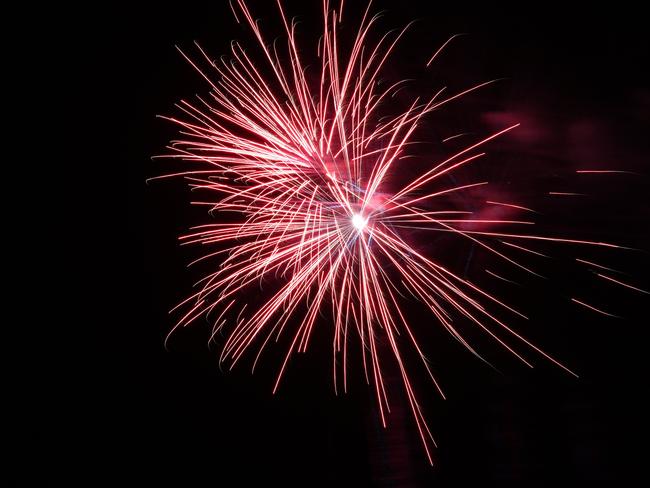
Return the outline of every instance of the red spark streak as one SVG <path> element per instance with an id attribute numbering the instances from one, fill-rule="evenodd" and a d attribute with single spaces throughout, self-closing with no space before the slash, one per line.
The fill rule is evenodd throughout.
<path id="1" fill-rule="evenodd" d="M 619 317 L 613 314 L 609 313 L 608 313 L 588 304 L 574 298 L 571 298 L 571 302 L 572 301 L 580 305 L 605 316 L 617 318 Z"/>
<path id="2" fill-rule="evenodd" d="M 498 202 L 492 201 L 486 201 L 487 204 L 490 204 L 504 206 L 513 208 L 530 212 L 534 213 L 538 213 L 536 211 L 529 208 L 512 204 Z"/>
<path id="3" fill-rule="evenodd" d="M 239 222 L 204 224 L 181 238 L 183 244 L 199 244 L 217 249 L 198 260 L 224 255 L 221 265 L 198 283 L 200 289 L 179 305 L 189 308 L 173 330 L 220 309 L 213 332 L 228 331 L 220 360 L 229 362 L 231 369 L 256 345 L 254 368 L 267 344 L 288 335 L 290 343 L 272 391 L 276 391 L 293 353 L 306 351 L 320 313 L 330 312 L 333 330 L 332 347 L 335 389 L 347 390 L 349 336 L 355 334 L 360 338 L 363 369 L 373 387 L 383 425 L 390 408 L 382 371 L 385 358 L 378 353 L 378 341 L 386 342 L 398 367 L 409 404 L 430 463 L 433 441 L 402 357 L 406 350 L 414 351 L 442 396 L 414 329 L 408 323 L 398 297 L 407 292 L 419 299 L 445 329 L 471 352 L 480 357 L 454 326 L 454 317 L 461 317 L 477 326 L 525 364 L 533 365 L 501 337 L 511 338 L 517 347 L 526 346 L 570 373 L 569 369 L 522 337 L 486 308 L 487 301 L 504 311 L 526 317 L 481 288 L 417 251 L 398 232 L 399 228 L 416 226 L 470 240 L 496 257 L 533 273 L 505 252 L 513 248 L 545 256 L 507 241 L 520 239 L 618 248 L 611 244 L 516 233 L 467 230 L 463 223 L 517 225 L 531 222 L 444 217 L 468 212 L 440 208 L 440 196 L 488 183 L 473 182 L 435 191 L 424 190 L 429 183 L 485 155 L 476 149 L 517 127 L 518 123 L 481 138 L 440 163 L 436 163 L 396 191 L 391 191 L 390 176 L 403 163 L 410 141 L 422 118 L 445 104 L 492 82 L 483 83 L 444 98 L 442 89 L 427 100 L 415 99 L 405 111 L 389 118 L 380 118 L 382 103 L 404 85 L 404 81 L 379 89 L 380 73 L 406 29 L 381 36 L 375 44 L 367 36 L 379 17 L 370 15 L 368 5 L 350 51 L 343 52 L 337 35 L 343 9 L 331 10 L 328 0 L 323 1 L 323 33 L 318 45 L 319 65 L 302 62 L 303 49 L 297 46 L 295 22 L 289 22 L 278 0 L 278 6 L 287 37 L 286 52 L 267 40 L 243 0 L 230 2 L 237 21 L 249 25 L 266 63 L 262 63 L 236 42 L 232 42 L 232 61 L 214 61 L 198 46 L 200 63 L 181 53 L 212 87 L 210 98 L 191 103 L 183 100 L 177 105 L 185 117 L 167 119 L 181 126 L 179 139 L 170 144 L 171 156 L 194 165 L 182 174 L 193 188 L 215 196 L 195 203 L 240 216 Z M 267 279 L 279 285 L 257 309 L 240 302 L 241 292 Z M 239 310 L 234 324 L 224 314 Z M 486 202 L 531 211 L 527 207 L 495 202 Z M 577 303 L 604 314 L 595 308 L 573 299 Z M 497 249 L 488 243 L 510 247 Z"/>
<path id="4" fill-rule="evenodd" d="M 645 294 L 650 294 L 650 292 L 647 291 L 620 281 L 608 276 L 598 273 L 597 274 L 598 278 L 599 277 L 615 283 L 619 285 L 639 292 Z"/>
<path id="5" fill-rule="evenodd" d="M 613 272 L 617 273 L 621 273 L 622 272 L 593 262 L 582 259 L 576 258 L 575 260 L 582 263 L 602 269 Z"/>
<path id="6" fill-rule="evenodd" d="M 511 280 L 503 277 L 487 269 L 485 269 L 486 273 L 487 273 L 496 278 L 513 284 L 520 285 L 514 281 Z"/>

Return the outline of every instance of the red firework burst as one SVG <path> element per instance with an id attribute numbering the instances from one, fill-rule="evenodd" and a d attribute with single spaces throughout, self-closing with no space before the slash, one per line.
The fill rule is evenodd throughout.
<path id="1" fill-rule="evenodd" d="M 234 41 L 231 61 L 213 62 L 197 44 L 205 68 L 183 54 L 212 87 L 210 98 L 178 104 L 185 116 L 168 119 L 180 126 L 182 137 L 171 145 L 171 156 L 193 164 L 192 170 L 167 176 L 184 176 L 192 187 L 215 196 L 195 203 L 215 211 L 234 212 L 237 220 L 203 225 L 181 237 L 184 244 L 197 243 L 213 250 L 201 259 L 221 257 L 221 265 L 201 280 L 199 290 L 180 304 L 186 310 L 174 329 L 188 325 L 201 316 L 209 316 L 216 332 L 223 331 L 227 337 L 220 359 L 233 366 L 254 348 L 253 368 L 267 344 L 285 335 L 291 339 L 274 386 L 275 393 L 292 354 L 306 351 L 319 314 L 327 313 L 332 327 L 333 370 L 335 389 L 347 390 L 349 344 L 353 334 L 359 339 L 363 370 L 374 390 L 383 425 L 390 407 L 381 369 L 389 358 L 398 366 L 406 395 L 429 461 L 434 442 L 411 383 L 404 356 L 415 353 L 442 396 L 414 328 L 407 321 L 401 296 L 415 296 L 451 335 L 475 355 L 479 355 L 456 327 L 455 318 L 473 324 L 528 366 L 533 366 L 516 348 L 524 345 L 573 375 L 569 369 L 520 335 L 489 309 L 496 307 L 518 316 L 522 314 L 487 291 L 451 271 L 448 266 L 415 248 L 405 230 L 414 228 L 451 235 L 474 244 L 499 259 L 530 272 L 509 252 L 532 251 L 523 245 L 530 240 L 607 247 L 616 245 L 488 229 L 487 225 L 526 227 L 527 221 L 475 218 L 474 213 L 445 203 L 451 194 L 487 184 L 479 180 L 442 188 L 444 177 L 479 160 L 486 143 L 516 128 L 518 123 L 477 139 L 463 149 L 425 169 L 405 183 L 391 179 L 404 164 L 414 133 L 423 117 L 442 106 L 490 83 L 483 83 L 449 96 L 443 88 L 426 100 L 415 99 L 403 112 L 385 116 L 385 102 L 405 84 L 401 81 L 380 89 L 377 80 L 406 28 L 371 41 L 369 35 L 377 20 L 367 7 L 350 48 L 342 50 L 337 31 L 343 15 L 343 0 L 336 10 L 323 0 L 323 31 L 317 46 L 318 66 L 303 62 L 296 38 L 296 28 L 277 2 L 287 38 L 286 50 L 269 46 L 244 1 L 237 0 L 232 9 L 238 21 L 249 25 L 265 60 L 265 67 Z M 246 291 L 264 280 L 277 285 L 258 308 L 248 308 L 242 300 Z M 533 212 L 528 207 L 488 200 L 485 208 L 507 207 L 516 212 Z M 378 341 L 388 344 L 388 354 L 378 352 Z M 605 313 L 575 298 L 575 303 Z M 630 287 L 603 274 L 601 278 Z M 441 48 L 425 64 L 431 65 Z"/>

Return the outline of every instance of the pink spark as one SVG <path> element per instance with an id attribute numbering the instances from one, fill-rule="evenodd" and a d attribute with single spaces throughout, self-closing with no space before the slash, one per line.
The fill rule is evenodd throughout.
<path id="1" fill-rule="evenodd" d="M 586 303 L 582 301 L 578 300 L 574 298 L 571 298 L 571 302 L 572 301 L 595 312 L 596 312 L 605 316 L 619 318 L 619 317 L 613 314 L 606 312 Z"/>
<path id="2" fill-rule="evenodd" d="M 179 137 L 170 145 L 168 157 L 185 162 L 189 169 L 167 176 L 182 176 L 200 196 L 192 203 L 232 215 L 230 220 L 196 227 L 180 238 L 183 245 L 199 244 L 207 253 L 193 263 L 218 256 L 221 264 L 197 283 L 197 290 L 177 307 L 187 310 L 173 329 L 184 327 L 203 316 L 213 321 L 212 339 L 218 331 L 226 337 L 219 360 L 232 367 L 251 355 L 254 370 L 266 348 L 285 339 L 285 352 L 272 390 L 276 393 L 294 354 L 307 351 L 321 316 L 328 316 L 332 334 L 332 370 L 336 392 L 348 390 L 350 337 L 358 337 L 362 371 L 372 388 L 383 426 L 388 424 L 390 392 L 384 379 L 385 361 L 392 361 L 396 367 L 428 460 L 435 444 L 411 380 L 412 362 L 403 358 L 412 353 L 444 399 L 418 337 L 418 329 L 409 323 L 400 296 L 414 295 L 450 335 L 479 358 L 474 346 L 456 329 L 455 320 L 462 318 L 531 368 L 534 362 L 518 350 L 527 349 L 574 375 L 567 367 L 530 342 L 499 317 L 501 312 L 528 318 L 493 294 L 475 285 L 414 245 L 402 228 L 415 228 L 452 236 L 480 247 L 496 260 L 540 276 L 520 263 L 517 250 L 548 257 L 510 241 L 530 240 L 544 243 L 621 248 L 613 244 L 515 232 L 489 232 L 487 225 L 520 226 L 533 222 L 484 218 L 445 203 L 447 197 L 487 186 L 488 181 L 463 181 L 446 187 L 446 177 L 486 156 L 484 146 L 518 127 L 518 122 L 477 138 L 452 155 L 430 165 L 398 188 L 392 176 L 408 163 L 413 139 L 424 117 L 453 101 L 493 83 L 489 81 L 450 93 L 442 89 L 427 98 L 417 98 L 397 114 L 385 114 L 386 103 L 405 82 L 380 85 L 384 69 L 407 28 L 375 37 L 370 33 L 379 19 L 366 9 L 350 46 L 338 39 L 344 1 L 335 10 L 324 0 L 322 35 L 317 45 L 318 61 L 310 60 L 296 40 L 296 22 L 290 22 L 277 0 L 287 44 L 270 42 L 243 0 L 230 1 L 236 21 L 248 25 L 256 41 L 258 54 L 232 42 L 232 60 L 213 61 L 198 44 L 196 59 L 180 52 L 212 88 L 210 96 L 177 104 L 181 116 L 165 118 L 180 127 Z M 244 299 L 247 293 L 256 293 L 261 305 L 248 307 Z M 535 212 L 521 205 L 489 201 L 485 203 Z M 428 61 L 429 66 L 456 35 L 443 44 Z M 259 294 L 259 285 L 270 282 L 269 291 Z M 613 316 L 573 298 L 584 307 Z M 552 195 L 580 195 L 575 193 L 548 192 Z M 379 343 L 389 350 L 379 353 Z"/>
<path id="3" fill-rule="evenodd" d="M 486 201 L 488 204 L 504 206 L 517 209 L 535 213 L 537 213 L 536 211 L 529 208 L 517 205 L 499 202 L 491 201 Z"/>
<path id="4" fill-rule="evenodd" d="M 650 294 L 650 292 L 623 282 L 620 281 L 608 276 L 598 273 L 596 273 L 597 276 L 607 280 L 615 283 L 619 285 L 639 292 L 645 294 Z"/>

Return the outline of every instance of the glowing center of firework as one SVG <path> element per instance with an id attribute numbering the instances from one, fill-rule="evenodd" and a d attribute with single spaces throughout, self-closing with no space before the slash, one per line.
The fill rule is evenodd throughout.
<path id="1" fill-rule="evenodd" d="M 360 232 L 366 227 L 367 221 L 361 214 L 355 213 L 352 217 L 351 221 L 353 226 Z"/>

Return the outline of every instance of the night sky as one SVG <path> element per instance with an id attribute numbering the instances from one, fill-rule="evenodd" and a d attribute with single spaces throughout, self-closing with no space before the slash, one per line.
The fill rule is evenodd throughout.
<path id="1" fill-rule="evenodd" d="M 247 364 L 229 373 L 218 368 L 219 343 L 207 345 L 210 329 L 204 320 L 172 337 L 166 351 L 162 342 L 177 317 L 168 313 L 208 268 L 185 268 L 202 250 L 178 246 L 177 237 L 190 227 L 209 220 L 203 209 L 189 206 L 190 194 L 180 179 L 145 183 L 147 179 L 179 168 L 170 162 L 151 161 L 176 134 L 176 128 L 155 115 L 177 115 L 174 102 L 210 91 L 208 85 L 181 57 L 174 45 L 192 52 L 194 39 L 214 57 L 227 53 L 232 38 L 253 47 L 253 39 L 234 20 L 227 2 L 180 2 L 172 7 L 124 5 L 88 10 L 78 57 L 93 78 L 82 100 L 101 112 L 93 140 L 101 150 L 86 160 L 86 181 L 97 182 L 83 190 L 98 203 L 83 221 L 100 228 L 73 256 L 94 278 L 86 283 L 82 332 L 70 341 L 85 359 L 73 366 L 80 385 L 62 399 L 61 415 L 53 415 L 45 451 L 55 452 L 59 435 L 71 440 L 75 454 L 63 454 L 54 471 L 34 475 L 49 479 L 54 474 L 89 487 L 108 480 L 117 484 L 193 486 L 444 486 L 541 486 L 634 481 L 643 472 L 647 374 L 646 336 L 648 296 L 606 284 L 572 262 L 572 257 L 590 258 L 626 272 L 628 281 L 648 290 L 650 191 L 648 137 L 650 125 L 649 44 L 641 13 L 628 9 L 613 11 L 593 7 L 572 13 L 543 4 L 475 10 L 463 4 L 428 7 L 419 1 L 377 2 L 374 10 L 386 10 L 380 29 L 397 28 L 417 18 L 386 76 L 416 78 L 410 89 L 425 94 L 446 85 L 452 92 L 489 79 L 504 78 L 493 86 L 431 115 L 422 129 L 437 157 L 441 139 L 465 130 L 482 135 L 519 121 L 521 128 L 487 146 L 489 157 L 474 170 L 501 191 L 540 211 L 539 231 L 618 243 L 641 251 L 603 251 L 540 246 L 553 254 L 553 260 L 526 259 L 549 279 L 531 279 L 467 245 L 449 248 L 447 239 L 421 239 L 418 245 L 525 310 L 532 319 L 518 328 L 533 342 L 564 361 L 581 376 L 578 380 L 531 353 L 537 368 L 530 370 L 478 334 L 469 334 L 498 372 L 473 357 L 412 303 L 413 328 L 423 330 L 427 351 L 448 399 L 438 399 L 434 388 L 416 375 L 418 391 L 438 445 L 433 469 L 428 464 L 396 377 L 388 370 L 388 383 L 395 383 L 394 408 L 387 431 L 381 428 L 371 391 L 364 384 L 359 363 L 348 396 L 335 396 L 332 387 L 330 329 L 322 318 L 308 354 L 294 358 L 278 395 L 270 395 L 282 350 L 270 355 L 253 377 Z M 313 50 L 321 24 L 320 1 L 290 1 L 285 10 L 301 19 L 304 45 Z M 250 1 L 251 10 L 277 35 L 281 28 L 273 2 Z M 443 54 L 432 71 L 420 67 L 446 39 L 464 32 Z M 605 318 L 569 302 L 571 297 L 581 297 L 623 318 Z M 639 175 L 576 176 L 575 170 L 594 168 L 629 170 Z M 351 35 L 363 2 L 348 1 L 348 23 L 342 33 Z M 485 267 L 508 275 L 526 286 L 509 286 L 484 274 Z M 549 191 L 586 193 L 576 198 L 548 196 Z"/>

